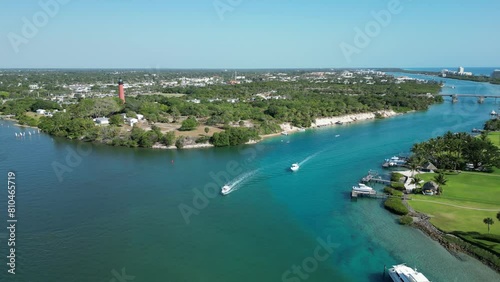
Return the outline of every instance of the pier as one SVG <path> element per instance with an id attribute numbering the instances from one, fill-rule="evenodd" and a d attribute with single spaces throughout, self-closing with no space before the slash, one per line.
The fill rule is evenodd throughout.
<path id="1" fill-rule="evenodd" d="M 381 176 L 377 176 L 370 173 L 369 174 L 361 179 L 362 184 L 363 183 L 367 183 L 372 182 L 381 184 L 390 185 L 392 181 L 383 179 L 382 178 Z"/>
<path id="2" fill-rule="evenodd" d="M 384 199 L 388 197 L 388 195 L 384 194 L 378 193 L 375 191 L 369 192 L 365 192 L 351 190 L 351 198 L 353 199 L 357 199 L 358 197 L 362 197 L 375 198 Z"/>

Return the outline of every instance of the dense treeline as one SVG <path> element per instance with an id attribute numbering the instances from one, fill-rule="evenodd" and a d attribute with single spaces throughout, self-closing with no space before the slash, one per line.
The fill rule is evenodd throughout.
<path id="1" fill-rule="evenodd" d="M 485 124 L 484 129 L 490 131 L 500 131 L 500 119 L 494 119 L 487 121 Z"/>
<path id="2" fill-rule="evenodd" d="M 76 103 L 63 106 L 66 113 L 58 113 L 51 117 L 42 117 L 38 123 L 41 129 L 51 134 L 68 138 L 102 142 L 122 146 L 134 146 L 150 147 L 156 143 L 160 143 L 171 146 L 173 142 L 158 130 L 154 133 L 137 130 L 126 132 L 120 129 L 120 114 L 125 113 L 129 118 L 141 113 L 151 123 L 179 123 L 183 120 L 181 129 L 187 131 L 195 129 L 200 125 L 215 126 L 227 130 L 214 136 L 209 141 L 216 146 L 230 146 L 256 139 L 259 134 L 277 133 L 281 130 L 279 124 L 287 122 L 300 127 L 309 127 L 316 118 L 392 109 L 397 111 L 424 110 L 431 104 L 442 101 L 442 97 L 427 94 L 439 92 L 439 84 L 412 81 L 398 84 L 393 83 L 361 84 L 347 84 L 327 81 L 320 83 L 302 80 L 296 82 L 279 82 L 275 81 L 247 83 L 239 85 L 216 85 L 194 88 L 188 87 L 168 90 L 175 92 L 186 92 L 187 96 L 181 97 L 173 97 L 169 95 L 140 95 L 136 97 L 127 97 L 127 104 L 122 104 L 118 98 L 93 98 L 81 99 Z M 16 115 L 21 122 L 36 126 L 37 120 L 25 115 L 26 112 L 42 109 L 52 110 L 61 108 L 57 103 L 39 99 L 25 98 L 5 102 L 0 108 L 3 113 Z M 111 125 L 106 127 L 92 127 L 93 123 L 92 119 L 99 117 L 110 117 Z M 241 124 L 249 120 L 253 126 L 235 128 L 234 124 Z M 209 139 L 205 135 L 194 141 L 202 142 Z M 265 93 L 269 99 L 257 96 L 256 93 Z M 192 99 L 198 99 L 200 103 L 194 103 Z"/>
<path id="3" fill-rule="evenodd" d="M 413 155 L 411 161 L 421 166 L 424 162 L 430 162 L 440 169 L 450 169 L 448 170 L 466 169 L 468 164 L 472 164 L 475 169 L 479 169 L 485 171 L 490 171 L 494 167 L 500 167 L 500 149 L 489 140 L 485 134 L 478 137 L 472 136 L 466 133 L 455 133 L 448 132 L 445 135 L 430 139 L 429 141 L 416 144 L 412 147 Z"/>

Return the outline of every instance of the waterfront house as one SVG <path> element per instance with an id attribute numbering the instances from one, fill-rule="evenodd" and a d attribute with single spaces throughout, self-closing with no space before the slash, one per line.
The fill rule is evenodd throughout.
<path id="1" fill-rule="evenodd" d="M 422 166 L 421 171 L 426 172 L 431 172 L 431 173 L 439 169 L 436 166 L 430 162 L 427 162 L 426 164 Z"/>

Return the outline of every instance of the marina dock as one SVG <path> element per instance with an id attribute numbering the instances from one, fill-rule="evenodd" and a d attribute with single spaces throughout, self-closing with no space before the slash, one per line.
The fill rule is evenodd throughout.
<path id="1" fill-rule="evenodd" d="M 367 192 L 363 192 L 351 190 L 351 197 L 352 199 L 356 199 L 359 197 L 364 197 L 375 198 L 384 199 L 388 197 L 388 195 L 379 193 L 375 192 L 377 191 Z"/>

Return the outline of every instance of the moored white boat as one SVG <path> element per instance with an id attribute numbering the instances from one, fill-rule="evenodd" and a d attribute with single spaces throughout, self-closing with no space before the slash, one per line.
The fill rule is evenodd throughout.
<path id="1" fill-rule="evenodd" d="M 358 186 L 354 186 L 351 188 L 355 191 L 362 192 L 370 192 L 374 191 L 374 189 L 362 183 L 359 183 Z"/>
<path id="2" fill-rule="evenodd" d="M 290 168 L 290 170 L 296 172 L 294 171 L 298 171 L 300 167 L 297 163 L 294 163 Z"/>
<path id="3" fill-rule="evenodd" d="M 229 194 L 232 188 L 230 188 L 232 187 L 228 185 L 224 185 L 221 190 L 221 194 L 224 195 L 225 195 Z"/>
<path id="4" fill-rule="evenodd" d="M 409 267 L 404 264 L 399 264 L 401 265 L 396 265 L 389 269 L 389 275 L 394 282 L 430 282 L 423 274 L 417 271 L 417 269 L 413 269 Z"/>

